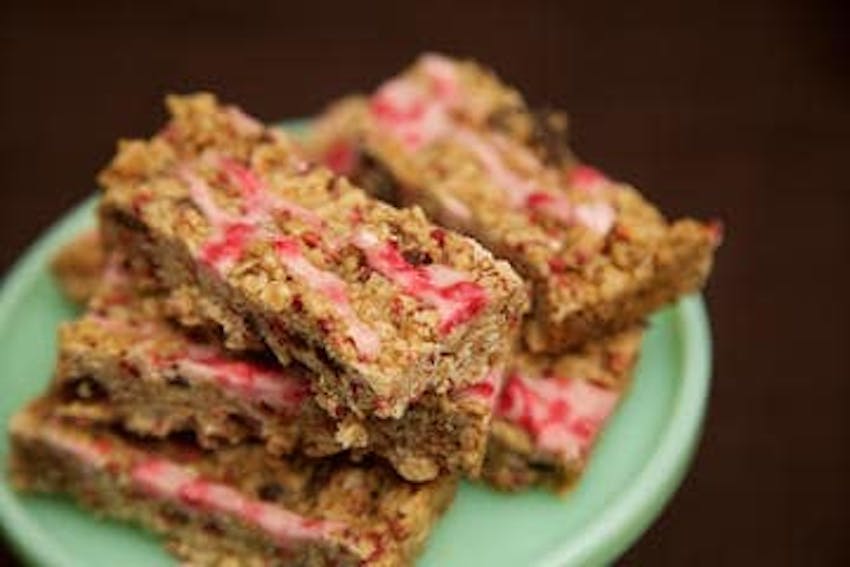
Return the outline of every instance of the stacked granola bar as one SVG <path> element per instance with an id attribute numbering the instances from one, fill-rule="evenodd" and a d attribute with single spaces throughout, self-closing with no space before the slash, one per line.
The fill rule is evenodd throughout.
<path id="1" fill-rule="evenodd" d="M 12 425 L 14 482 L 23 489 L 66 492 L 103 514 L 136 522 L 166 536 L 174 553 L 194 564 L 240 564 L 393 565 L 410 563 L 454 493 L 459 476 L 477 477 L 481 473 L 507 349 L 528 306 L 527 292 L 519 275 L 474 240 L 431 223 L 418 208 L 399 209 L 379 201 L 324 167 L 307 162 L 287 137 L 207 94 L 168 98 L 171 121 L 149 140 L 125 141 L 103 173 L 99 231 L 83 236 L 59 255 L 53 265 L 71 299 L 88 301 L 83 315 L 60 328 L 58 365 L 49 392 L 20 413 Z"/>
<path id="2" fill-rule="evenodd" d="M 507 259 L 525 279 L 531 291 L 531 310 L 522 323 L 521 336 L 507 365 L 506 382 L 497 407 L 485 476 L 498 487 L 519 488 L 540 480 L 564 489 L 582 469 L 592 442 L 626 385 L 638 352 L 642 323 L 652 311 L 703 285 L 719 240 L 719 225 L 686 219 L 669 223 L 635 188 L 612 179 L 577 158 L 567 144 L 565 114 L 530 110 L 519 93 L 477 63 L 428 54 L 366 96 L 350 96 L 332 105 L 315 124 L 306 145 L 310 154 L 380 198 L 397 205 L 420 205 L 432 219 L 476 238 L 497 256 Z"/>
<path id="3" fill-rule="evenodd" d="M 12 424 L 12 479 L 23 490 L 69 493 L 84 505 L 111 517 L 132 521 L 163 535 L 174 553 L 190 564 L 398 565 L 411 563 L 464 476 L 510 492 L 537 485 L 564 492 L 578 479 L 600 434 L 628 387 L 639 353 L 644 321 L 652 311 L 703 285 L 719 240 L 719 226 L 687 219 L 670 223 L 634 189 L 579 161 L 567 143 L 565 114 L 531 111 L 518 93 L 476 63 L 430 54 L 367 96 L 347 96 L 317 119 L 301 145 L 208 94 L 167 98 L 170 121 L 151 139 L 124 141 L 102 175 L 98 230 L 83 235 L 60 251 L 52 266 L 67 297 L 86 307 L 78 319 L 61 326 L 55 377 L 47 393 L 19 413 Z"/>

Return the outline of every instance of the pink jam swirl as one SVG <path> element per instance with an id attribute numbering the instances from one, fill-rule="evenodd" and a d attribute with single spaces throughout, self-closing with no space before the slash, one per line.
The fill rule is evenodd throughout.
<path id="1" fill-rule="evenodd" d="M 202 245 L 199 254 L 201 261 L 211 266 L 221 274 L 228 272 L 243 256 L 250 241 L 260 238 L 271 240 L 283 265 L 291 274 L 326 296 L 340 317 L 347 325 L 347 332 L 359 353 L 366 358 L 375 358 L 380 350 L 380 336 L 359 319 L 351 306 L 346 283 L 334 273 L 316 268 L 303 254 L 294 238 L 273 236 L 269 227 L 274 225 L 274 216 L 282 215 L 298 219 L 321 233 L 324 223 L 316 214 L 300 205 L 270 193 L 263 182 L 252 170 L 229 158 L 220 158 L 218 162 L 222 173 L 240 192 L 240 214 L 233 214 L 224 210 L 215 203 L 210 186 L 201 178 L 184 167 L 180 173 L 189 188 L 190 197 L 212 227 L 212 233 Z"/>
<path id="2" fill-rule="evenodd" d="M 441 96 L 439 91 L 428 93 L 424 92 L 421 86 L 407 79 L 397 78 L 382 85 L 370 101 L 370 111 L 377 124 L 383 129 L 388 131 L 410 151 L 416 151 L 440 137 L 445 136 L 451 129 L 450 119 L 446 107 L 448 101 Z"/>
<path id="3" fill-rule="evenodd" d="M 222 157 L 220 161 L 221 170 L 231 183 L 240 189 L 243 201 L 243 214 L 253 220 L 255 224 L 270 223 L 273 215 L 283 215 L 297 219 L 315 229 L 323 229 L 324 223 L 317 214 L 295 202 L 287 200 L 270 192 L 260 178 L 249 168 L 230 158 Z"/>
<path id="4" fill-rule="evenodd" d="M 598 194 L 612 183 L 602 172 L 591 166 L 584 164 L 580 164 L 571 168 L 568 174 L 568 183 L 574 187 L 590 194 Z"/>
<path id="5" fill-rule="evenodd" d="M 205 511 L 228 514 L 257 527 L 269 534 L 280 544 L 288 544 L 299 541 L 321 539 L 343 530 L 345 526 L 338 522 L 304 517 L 275 505 L 245 496 L 242 492 L 228 485 L 204 479 L 200 474 L 188 467 L 161 458 L 152 457 L 141 460 L 130 469 L 131 479 L 146 492 L 156 497 L 179 502 L 186 506 Z"/>
<path id="6" fill-rule="evenodd" d="M 266 403 L 272 408 L 294 414 L 310 394 L 309 385 L 305 379 L 279 369 L 267 367 L 250 361 L 229 358 L 218 348 L 199 345 L 193 345 L 175 362 L 178 373 L 188 379 L 213 383 L 234 394 L 253 400 Z"/>
<path id="7" fill-rule="evenodd" d="M 454 394 L 457 398 L 476 400 L 490 407 L 494 406 L 500 392 L 504 375 L 504 370 L 501 366 L 497 366 L 489 369 L 482 380 L 476 383 L 458 389 Z"/>
<path id="8" fill-rule="evenodd" d="M 584 380 L 558 377 L 526 377 L 515 371 L 509 374 L 499 399 L 496 416 L 522 428 L 530 434 L 540 448 L 555 453 L 572 460 L 580 460 L 587 454 L 604 424 L 612 412 L 619 397 L 619 393 Z"/>
<path id="9" fill-rule="evenodd" d="M 159 370 L 174 366 L 179 374 L 187 379 L 213 383 L 232 394 L 245 398 L 266 403 L 273 408 L 295 413 L 310 394 L 310 389 L 307 380 L 277 367 L 265 366 L 255 362 L 231 357 L 223 350 L 211 345 L 192 342 L 166 334 L 172 345 L 179 344 L 180 348 L 177 354 L 162 355 L 159 349 L 161 342 L 155 339 L 163 336 L 164 327 L 152 321 L 131 321 L 95 313 L 86 316 L 86 320 L 94 323 L 108 332 L 130 334 L 140 348 L 144 362 L 152 368 Z"/>
<path id="10" fill-rule="evenodd" d="M 539 187 L 536 183 L 517 174 L 505 163 L 502 156 L 505 151 L 520 157 L 534 170 L 544 169 L 538 159 L 502 135 L 485 136 L 457 124 L 452 115 L 452 109 L 459 108 L 461 101 L 461 86 L 454 65 L 449 59 L 434 55 L 424 56 L 419 65 L 426 77 L 425 85 L 409 77 L 397 77 L 382 85 L 370 99 L 370 113 L 377 127 L 395 137 L 409 152 L 416 152 L 426 145 L 439 139 L 450 139 L 469 150 L 481 163 L 494 185 L 502 188 L 511 206 L 537 212 L 567 225 L 577 222 L 603 235 L 611 228 L 615 215 L 611 205 L 603 201 L 595 201 L 588 210 L 587 205 L 578 205 L 575 210 L 569 198 L 559 190 Z"/>
<path id="11" fill-rule="evenodd" d="M 77 459 L 96 469 L 106 468 L 112 463 L 113 446 L 105 439 L 89 439 L 68 432 L 58 427 L 52 426 L 44 426 L 38 432 L 48 443 L 72 455 Z"/>
<path id="12" fill-rule="evenodd" d="M 440 317 L 439 331 L 446 335 L 456 327 L 467 322 L 484 310 L 488 302 L 486 290 L 479 284 L 470 280 L 468 275 L 447 266 L 434 264 L 423 266 L 415 266 L 407 261 L 393 242 L 381 242 L 377 236 L 363 228 L 352 237 L 352 243 L 364 253 L 370 266 L 397 285 L 406 293 L 417 299 L 429 304 L 436 309 Z"/>
<path id="13" fill-rule="evenodd" d="M 345 140 L 337 140 L 330 145 L 325 151 L 322 157 L 322 162 L 335 173 L 339 175 L 350 175 L 356 168 L 358 163 L 359 157 L 357 150 L 353 144 Z"/>
<path id="14" fill-rule="evenodd" d="M 334 273 L 318 269 L 306 259 L 302 252 L 300 243 L 296 239 L 287 237 L 280 237 L 274 241 L 275 249 L 281 261 L 290 273 L 306 282 L 315 289 L 320 291 L 334 306 L 341 319 L 346 323 L 348 336 L 354 343 L 358 351 L 368 358 L 374 358 L 379 354 L 381 341 L 378 335 L 358 318 L 350 303 L 345 282 Z"/>

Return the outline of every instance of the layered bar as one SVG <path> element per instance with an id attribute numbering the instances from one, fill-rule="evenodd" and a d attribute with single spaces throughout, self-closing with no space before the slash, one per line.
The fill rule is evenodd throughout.
<path id="1" fill-rule="evenodd" d="M 360 565 L 409 565 L 421 549 L 433 524 L 452 499 L 457 481 L 450 476 L 425 484 L 408 484 L 383 467 L 333 461 L 282 460 L 270 457 L 261 446 L 246 444 L 206 453 L 184 439 L 143 440 L 83 422 L 63 420 L 53 415 L 55 403 L 43 398 L 14 417 L 11 426 L 11 479 L 19 491 L 68 494 L 83 506 L 103 516 L 135 523 L 163 537 L 169 550 L 189 565 L 300 565 L 323 566 Z"/>
<path id="2" fill-rule="evenodd" d="M 499 396 L 482 477 L 487 483 L 502 490 L 516 491 L 534 485 L 543 485 L 561 493 L 570 488 L 585 468 L 592 449 L 628 385 L 636 362 L 643 330 L 635 328 L 614 336 L 585 345 L 582 349 L 563 355 L 551 356 L 517 352 L 507 367 L 504 386 Z"/>
<path id="3" fill-rule="evenodd" d="M 203 447 L 211 449 L 253 440 L 263 443 L 272 455 L 303 454 L 312 457 L 324 457 L 348 450 L 357 458 L 371 453 L 386 459 L 407 481 L 424 482 L 443 474 L 461 473 L 474 477 L 479 475 L 485 452 L 496 393 L 502 377 L 501 360 L 476 382 L 443 394 L 428 391 L 411 404 L 401 419 L 362 417 L 342 406 L 331 416 L 315 402 L 313 372 L 296 362 L 283 367 L 267 353 L 229 353 L 209 334 L 187 333 L 171 324 L 164 315 L 160 296 L 136 294 L 125 272 L 112 261 L 108 267 L 99 290 L 82 317 L 59 328 L 59 359 L 53 389 L 64 402 L 62 414 L 121 425 L 138 434 L 161 438 L 177 432 L 191 432 Z"/>
<path id="4" fill-rule="evenodd" d="M 507 364 L 507 384 L 496 401 L 483 472 L 484 480 L 497 488 L 514 491 L 541 484 L 562 492 L 570 487 L 581 474 L 594 443 L 629 382 L 639 348 L 641 331 L 634 329 L 590 344 L 562 355 L 533 355 L 519 345 Z M 205 415 L 206 427 L 198 428 L 184 410 L 171 409 L 165 420 L 155 409 L 158 418 L 142 417 L 151 394 L 140 397 L 131 396 L 125 409 L 111 397 L 110 411 L 104 412 L 103 405 L 95 404 L 99 415 L 90 415 L 87 391 L 106 392 L 98 382 L 93 386 L 69 377 L 87 374 L 83 371 L 70 372 L 66 363 L 60 362 L 59 379 L 67 404 L 63 411 L 69 415 L 81 415 L 108 421 L 124 419 L 133 430 L 150 435 L 160 435 L 185 429 L 195 429 L 204 446 L 213 447 L 223 440 L 234 443 L 250 435 L 265 439 L 273 453 L 275 446 L 291 447 L 302 434 L 279 434 L 279 441 L 262 434 L 274 426 L 267 425 L 251 430 L 239 424 L 243 419 Z M 486 432 L 486 419 L 459 421 L 456 416 L 447 420 L 451 426 L 442 429 L 439 437 L 458 439 L 458 430 L 475 431 L 474 442 L 458 453 L 470 456 L 480 449 L 481 430 Z M 429 465 L 411 470 L 415 464 L 428 461 L 415 457 L 407 461 L 394 455 L 390 442 L 376 453 L 389 459 L 400 473 L 413 481 L 424 476 L 421 471 L 435 470 Z M 550 434 L 542 434 L 538 422 L 548 418 L 549 424 L 571 447 L 553 451 Z M 315 446 L 334 451 L 341 446 L 328 441 L 327 427 L 312 427 L 310 438 L 320 441 Z M 479 402 L 486 404 L 494 390 L 488 385 L 495 380 L 466 390 L 467 404 L 471 403 L 470 394 L 480 394 Z M 547 396 L 569 401 L 570 411 L 561 413 L 548 409 Z M 64 345 L 70 330 L 63 330 L 60 335 L 60 361 L 70 358 Z M 576 419 L 586 436 L 563 435 Z M 445 470 L 456 468 L 473 477 L 469 466 L 456 466 L 442 460 Z M 100 298 L 93 307 L 104 311 L 110 302 Z M 66 246 L 80 246 L 89 237 L 85 235 Z M 209 333 L 209 326 L 199 322 L 194 329 Z M 70 271 L 81 274 L 91 267 L 77 266 Z M 405 444 L 409 451 L 423 441 L 417 438 L 414 442 Z M 145 386 L 148 382 L 131 379 L 127 383 Z M 142 414 L 133 418 L 134 405 L 140 406 Z M 66 327 L 87 326 L 84 319 Z M 305 424 L 318 414 L 307 411 Z M 158 400 L 169 399 L 174 393 L 158 395 Z M 426 443 L 417 452 L 421 456 L 430 444 Z M 307 449 L 308 454 L 321 455 L 321 451 Z M 125 316 L 112 307 L 114 317 Z M 215 396 L 216 405 L 222 403 L 220 394 Z M 87 348 L 94 348 L 98 341 L 92 340 Z M 157 311 L 171 311 L 158 304 Z M 96 281 L 96 277 L 90 273 L 86 279 Z M 172 328 L 168 334 L 182 336 Z M 482 414 L 457 412 L 466 416 Z M 95 359 L 82 354 L 77 358 Z M 68 283 L 60 277 L 62 288 Z M 589 421 L 585 418 L 588 413 L 594 418 Z M 238 360 L 235 355 L 223 355 Z M 73 340 L 79 345 L 85 341 Z"/>
<path id="5" fill-rule="evenodd" d="M 191 333 L 218 338 L 228 350 L 236 352 L 248 352 L 261 353 L 269 350 L 253 330 L 247 326 L 244 319 L 220 308 L 218 303 L 208 300 L 196 286 L 185 285 L 162 293 L 148 270 L 143 270 L 142 275 L 137 269 L 133 274 L 132 289 L 125 290 L 130 294 L 146 293 L 159 298 L 158 310 L 165 317 L 177 322 Z M 107 272 L 115 273 L 114 266 L 108 270 L 104 245 L 98 229 L 79 234 L 62 246 L 53 257 L 49 265 L 63 295 L 79 307 L 83 307 L 98 291 Z M 124 263 L 134 264 L 123 258 Z"/>
<path id="6" fill-rule="evenodd" d="M 719 241 L 719 225 L 686 219 L 670 223 L 632 187 L 614 180 L 574 158 L 566 145 L 564 117 L 556 113 L 541 114 L 530 111 L 519 93 L 476 64 L 427 54 L 406 71 L 382 84 L 370 97 L 349 97 L 334 105 L 314 123 L 313 134 L 305 143 L 308 153 L 377 196 L 398 205 L 417 204 L 437 222 L 475 237 L 496 255 L 508 259 L 532 286 L 532 311 L 522 328 L 528 350 L 556 354 L 592 339 L 623 330 L 643 320 L 654 309 L 702 285 L 710 269 L 714 250 Z"/>
<path id="7" fill-rule="evenodd" d="M 427 392 L 444 393 L 479 381 L 504 343 L 505 334 L 517 327 L 528 302 L 524 284 L 507 263 L 498 260 L 473 240 L 431 224 L 418 208 L 399 210 L 375 200 L 328 170 L 305 163 L 283 136 L 208 95 L 168 98 L 171 122 L 151 140 L 125 142 L 100 178 L 105 190 L 99 212 L 107 248 L 121 251 L 135 264 L 134 273 L 170 291 L 195 290 L 222 321 L 223 331 L 234 329 L 261 338 L 284 365 L 296 360 L 311 370 L 317 402 L 333 416 L 341 406 L 361 415 L 400 418 L 409 404 Z"/>

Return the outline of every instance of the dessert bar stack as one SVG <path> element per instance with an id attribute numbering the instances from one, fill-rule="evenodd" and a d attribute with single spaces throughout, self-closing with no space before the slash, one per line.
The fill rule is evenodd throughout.
<path id="1" fill-rule="evenodd" d="M 567 143 L 565 114 L 531 111 L 519 93 L 477 63 L 428 54 L 366 96 L 349 96 L 332 105 L 314 125 L 307 147 L 312 155 L 378 197 L 397 205 L 420 205 L 437 222 L 474 237 L 497 256 L 508 260 L 527 281 L 532 303 L 508 364 L 485 466 L 485 478 L 500 488 L 515 489 L 539 482 L 566 489 L 585 466 L 589 449 L 627 384 L 639 349 L 642 325 L 651 312 L 704 284 L 719 237 L 719 225 L 687 219 L 669 222 L 631 186 L 613 180 L 577 158 Z"/>
<path id="2" fill-rule="evenodd" d="M 686 219 L 669 223 L 635 188 L 613 180 L 578 159 L 567 144 L 565 114 L 530 110 L 520 94 L 476 63 L 429 54 L 367 96 L 349 96 L 330 106 L 297 141 L 207 94 L 167 98 L 168 123 L 150 139 L 124 141 L 102 174 L 98 228 L 64 247 L 52 265 L 67 296 L 84 307 L 81 315 L 59 329 L 58 363 L 49 391 L 14 417 L 12 479 L 23 490 L 69 493 L 85 506 L 107 516 L 134 522 L 165 536 L 170 550 L 189 564 L 410 565 L 464 476 L 510 492 L 541 484 L 562 493 L 580 476 L 599 435 L 624 394 L 637 360 L 645 321 L 653 311 L 704 284 L 720 237 L 718 225 Z"/>
<path id="3" fill-rule="evenodd" d="M 134 523 L 166 537 L 169 550 L 189 565 L 408 565 L 421 548 L 433 524 L 454 496 L 455 481 L 448 477 L 420 484 L 403 482 L 387 467 L 334 460 L 274 459 L 258 444 L 231 445 L 216 451 L 200 451 L 195 443 L 176 437 L 158 439 L 133 436 L 80 419 L 70 420 L 55 413 L 62 402 L 45 396 L 15 416 L 10 426 L 13 443 L 12 479 L 22 491 L 67 494 L 99 515 Z"/>
<path id="4" fill-rule="evenodd" d="M 54 266 L 71 298 L 89 297 L 82 316 L 60 327 L 58 362 L 50 390 L 13 419 L 12 479 L 22 489 L 67 493 L 101 514 L 135 522 L 165 536 L 172 551 L 191 564 L 410 564 L 454 493 L 459 476 L 480 476 L 506 356 L 529 303 L 524 283 L 506 261 L 498 260 L 476 241 L 431 223 L 419 208 L 398 209 L 372 197 L 324 167 L 307 162 L 286 136 L 206 94 L 168 98 L 170 121 L 151 139 L 125 141 L 101 175 L 100 230 L 82 237 L 59 256 Z"/>

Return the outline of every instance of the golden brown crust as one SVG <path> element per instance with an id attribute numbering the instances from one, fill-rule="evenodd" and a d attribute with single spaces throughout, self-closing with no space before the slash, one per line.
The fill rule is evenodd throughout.
<path id="1" fill-rule="evenodd" d="M 43 399 L 13 418 L 11 476 L 18 490 L 68 494 L 98 514 L 138 524 L 167 538 L 170 550 L 195 565 L 222 565 L 229 561 L 247 565 L 411 565 L 432 526 L 454 496 L 456 481 L 448 476 L 427 484 L 407 484 L 385 469 L 371 465 L 353 465 L 332 460 L 316 461 L 283 460 L 269 456 L 261 447 L 249 444 L 205 453 L 182 441 L 153 441 L 118 435 L 80 421 L 68 422 L 53 416 L 53 401 Z M 281 525 L 251 519 L 270 515 L 262 505 L 295 515 L 295 527 L 318 535 L 305 537 L 288 537 L 267 531 Z M 141 468 L 153 473 L 152 461 L 157 461 L 157 470 L 175 471 L 163 477 L 160 486 L 175 491 L 153 493 L 139 482 Z M 188 477 L 192 482 L 180 482 L 180 477 Z"/>
<path id="2" fill-rule="evenodd" d="M 203 446 L 212 449 L 259 438 L 273 454 L 300 453 L 319 458 L 349 450 L 356 458 L 373 453 L 387 459 L 404 478 L 418 482 L 431 480 L 440 474 L 461 473 L 477 477 L 484 456 L 493 406 L 493 395 L 471 395 L 463 389 L 445 394 L 428 392 L 413 403 L 403 417 L 397 420 L 358 416 L 343 408 L 331 416 L 314 401 L 310 371 L 297 363 L 280 368 L 265 351 L 240 354 L 226 351 L 204 325 L 193 329 L 191 336 L 168 322 L 168 302 L 159 294 L 137 294 L 117 258 L 113 258 L 87 313 L 75 321 L 61 325 L 59 335 L 59 358 L 53 386 L 65 403 L 60 411 L 67 415 L 80 415 L 103 422 L 119 424 L 137 433 L 157 437 L 183 431 L 193 432 Z M 493 389 L 500 378 L 502 361 L 497 358 L 490 373 L 480 379 Z"/>
<path id="3" fill-rule="evenodd" d="M 561 345 L 576 345 L 588 340 L 596 340 L 628 328 L 657 309 L 701 287 L 710 273 L 717 238 L 714 226 L 688 219 L 670 224 L 661 237 L 649 242 L 630 243 L 620 247 L 616 243 L 611 246 L 613 262 L 599 266 L 599 271 L 586 278 L 592 285 L 579 287 L 567 300 L 564 293 L 538 294 L 533 315 L 525 321 L 523 333 L 527 348 L 534 352 L 556 354 L 562 351 Z M 617 266 L 619 254 L 632 255 L 633 259 L 624 269 Z M 551 313 L 564 313 L 559 324 L 550 324 Z"/>
<path id="4" fill-rule="evenodd" d="M 174 386 L 175 371 L 154 368 L 144 362 L 144 352 L 156 351 L 163 355 L 185 350 L 193 340 L 214 344 L 226 338 L 231 349 L 245 354 L 225 355 L 233 360 L 261 358 L 266 348 L 249 328 L 230 328 L 222 338 L 220 325 L 244 325 L 242 318 L 224 316 L 194 288 L 184 286 L 167 295 L 155 294 L 138 298 L 129 281 L 116 278 L 116 265 L 110 268 L 113 278 L 102 281 L 103 265 L 90 263 L 72 267 L 78 271 L 88 271 L 91 281 L 101 285 L 88 316 L 59 328 L 60 356 L 54 387 L 69 396 L 64 412 L 121 424 L 140 434 L 162 436 L 179 430 L 193 430 L 205 447 L 213 448 L 255 437 L 263 439 L 272 453 L 285 454 L 300 452 L 317 458 L 347 450 L 356 455 L 377 454 L 389 460 L 397 471 L 408 480 L 422 483 L 442 473 L 460 472 L 473 478 L 479 475 L 489 434 L 492 404 L 468 395 L 427 393 L 399 420 L 358 418 L 342 409 L 335 420 L 313 402 L 306 402 L 296 422 L 260 406 L 229 396 L 220 388 L 209 385 Z M 108 410 L 92 415 L 90 404 L 75 393 L 78 387 L 84 394 L 96 387 L 102 397 L 94 400 L 98 408 L 105 395 L 109 400 Z M 175 319 L 197 338 L 192 340 L 166 323 L 165 319 Z M 96 248 L 100 244 L 86 234 L 87 247 Z M 130 319 L 133 325 L 116 325 L 123 319 Z M 218 407 L 220 411 L 206 412 L 207 407 Z M 159 338 L 149 336 L 152 326 Z"/>
<path id="5" fill-rule="evenodd" d="M 489 359 L 501 346 L 503 329 L 515 326 L 527 302 L 524 286 L 506 263 L 497 261 L 474 241 L 432 226 L 418 209 L 397 210 L 378 202 L 327 171 L 307 165 L 278 134 L 265 129 L 246 135 L 236 132 L 223 115 L 227 110 L 204 97 L 169 100 L 175 118 L 162 133 L 148 142 L 127 142 L 100 178 L 107 189 L 100 210 L 107 245 L 144 259 L 144 269 L 152 269 L 166 289 L 194 286 L 226 317 L 239 317 L 272 348 L 284 363 L 294 357 L 316 371 L 323 406 L 330 411 L 343 404 L 358 412 L 399 417 L 410 400 L 428 389 L 442 392 L 477 379 Z M 441 311 L 399 288 L 385 272 L 375 269 L 370 253 L 384 254 L 378 246 L 392 246 L 406 262 L 423 262 L 441 273 L 465 274 L 488 298 L 472 316 L 444 331 Z M 225 220 L 260 197 L 248 195 L 261 182 L 271 205 L 259 206 L 245 216 L 263 216 L 263 237 L 240 242 L 239 258 L 217 263 L 224 251 L 232 252 L 232 242 L 223 239 L 237 223 Z M 352 317 L 369 327 L 381 345 L 366 357 L 355 339 Z M 348 316 L 342 318 L 338 301 L 306 277 L 325 283 L 331 278 L 347 289 Z M 272 219 L 277 202 L 286 214 Z M 198 197 L 196 187 L 206 187 L 206 198 Z M 277 258 L 289 253 L 291 265 Z"/>
<path id="6" fill-rule="evenodd" d="M 344 170 L 365 189 L 396 204 L 418 204 L 436 221 L 473 236 L 497 255 L 510 261 L 532 287 L 532 310 L 523 329 L 527 348 L 537 352 L 557 353 L 633 325 L 660 306 L 700 287 L 707 277 L 718 240 L 716 226 L 689 220 L 671 224 L 632 187 L 609 179 L 574 159 L 567 150 L 563 124 L 550 127 L 555 148 L 562 147 L 563 159 L 548 159 L 531 134 L 536 117 L 513 89 L 499 82 L 492 74 L 470 62 L 423 58 L 367 98 L 350 97 L 329 108 L 304 146 L 309 153 Z"/>

